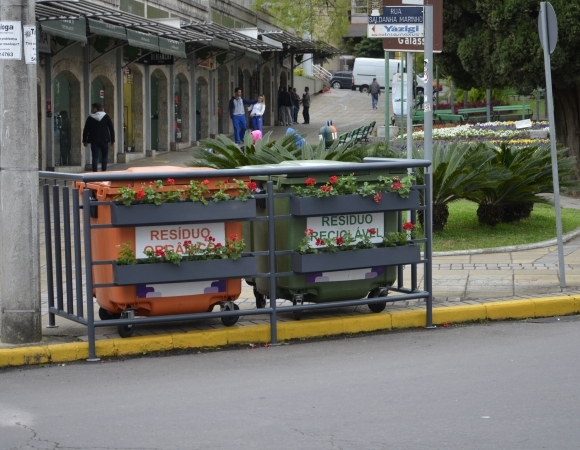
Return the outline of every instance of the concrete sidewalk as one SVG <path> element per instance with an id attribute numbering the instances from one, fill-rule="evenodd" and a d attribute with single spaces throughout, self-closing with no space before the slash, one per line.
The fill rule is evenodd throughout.
<path id="1" fill-rule="evenodd" d="M 521 319 L 554 315 L 577 314 L 580 310 L 580 229 L 566 236 L 565 255 L 567 288 L 560 289 L 557 247 L 554 240 L 537 244 L 498 249 L 474 250 L 434 255 L 433 267 L 434 323 L 440 324 L 479 320 L 488 320 L 514 318 Z M 219 319 L 209 319 L 161 325 L 140 325 L 135 327 L 134 337 L 120 340 L 115 327 L 97 328 L 97 354 L 101 357 L 185 348 L 211 347 L 247 343 L 268 343 L 270 338 L 268 315 L 243 316 L 235 327 L 225 328 Z M 425 326 L 425 304 L 422 299 L 388 304 L 384 313 L 374 314 L 365 306 L 342 308 L 304 312 L 302 321 L 294 321 L 290 313 L 279 312 L 278 339 L 282 340 L 409 327 Z M 42 275 L 42 302 L 43 342 L 35 345 L 15 346 L 0 343 L 0 367 L 32 363 L 69 361 L 87 358 L 87 330 L 85 326 L 57 317 L 57 328 L 48 328 L 46 276 Z M 311 126 L 296 126 L 297 131 L 308 133 L 309 141 L 317 142 L 318 129 L 332 110 L 340 133 L 374 120 L 381 124 L 381 110 L 371 110 L 370 97 L 351 91 L 332 91 L 314 97 L 311 113 Z M 160 154 L 125 164 L 111 165 L 110 170 L 123 170 L 129 167 L 180 166 L 192 158 L 190 150 Z M 242 310 L 256 308 L 252 288 L 244 284 L 242 294 L 237 303 Z M 562 207 L 580 209 L 580 200 L 563 198 Z M 282 127 L 272 127 L 274 139 L 281 136 L 286 130 Z M 291 303 L 277 300 L 277 306 L 281 308 Z M 419 271 L 420 288 L 423 282 L 423 272 Z M 94 303 L 94 311 L 97 318 L 98 305 Z"/>

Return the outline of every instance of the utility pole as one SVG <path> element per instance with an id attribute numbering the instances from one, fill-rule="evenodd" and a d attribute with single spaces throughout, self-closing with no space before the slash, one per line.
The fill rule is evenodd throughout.
<path id="1" fill-rule="evenodd" d="M 38 216 L 38 202 L 39 184 L 38 173 L 37 82 L 35 8 L 34 0 L 0 0 L 0 32 L 3 38 L 0 43 L 0 134 L 0 256 L 0 340 L 5 343 L 18 344 L 41 341 L 40 282 Z M 31 50 L 25 52 L 24 47 Z M 20 46 L 16 45 L 19 38 Z"/>

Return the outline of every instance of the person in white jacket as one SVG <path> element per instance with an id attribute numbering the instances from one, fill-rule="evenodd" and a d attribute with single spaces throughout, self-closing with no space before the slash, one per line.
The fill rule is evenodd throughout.
<path id="1" fill-rule="evenodd" d="M 259 95 L 256 103 L 249 108 L 250 114 L 250 119 L 252 130 L 258 130 L 262 132 L 263 119 L 263 115 L 265 111 L 264 95 Z"/>

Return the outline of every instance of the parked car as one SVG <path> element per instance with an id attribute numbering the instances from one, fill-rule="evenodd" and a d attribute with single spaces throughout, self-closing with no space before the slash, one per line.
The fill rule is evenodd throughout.
<path id="1" fill-rule="evenodd" d="M 329 81 L 330 86 L 335 89 L 350 89 L 352 84 L 352 71 L 337 71 Z"/>

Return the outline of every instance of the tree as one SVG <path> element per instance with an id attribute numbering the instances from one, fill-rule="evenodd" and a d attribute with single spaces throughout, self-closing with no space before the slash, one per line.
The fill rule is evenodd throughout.
<path id="1" fill-rule="evenodd" d="M 274 1 L 264 0 L 256 0 L 253 6 L 254 10 L 261 10 L 274 17 L 280 26 L 294 30 L 299 37 L 307 33 L 314 38 L 327 42 L 339 42 L 342 37 L 347 34 L 349 22 L 348 12 L 351 8 L 351 0 L 278 0 Z"/>
<path id="2" fill-rule="evenodd" d="M 453 80 L 457 86 L 466 89 L 472 87 L 503 88 L 507 87 L 532 88 L 545 85 L 543 53 L 539 40 L 537 27 L 540 2 L 533 0 L 446 0 L 443 13 L 444 45 L 443 53 L 436 56 L 436 61 Z M 580 162 L 580 4 L 576 1 L 552 0 L 558 21 L 559 35 L 556 49 L 551 57 L 556 134 L 557 138 Z"/>
<path id="3" fill-rule="evenodd" d="M 380 58 L 384 58 L 385 53 L 383 47 L 382 39 L 371 38 L 363 37 L 361 41 L 354 46 L 353 56 L 357 57 Z"/>

